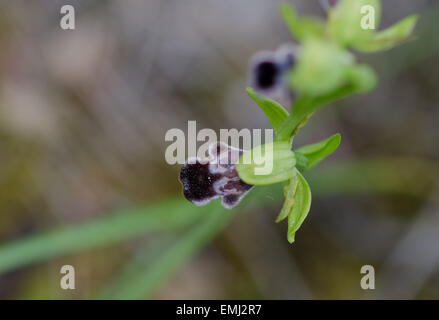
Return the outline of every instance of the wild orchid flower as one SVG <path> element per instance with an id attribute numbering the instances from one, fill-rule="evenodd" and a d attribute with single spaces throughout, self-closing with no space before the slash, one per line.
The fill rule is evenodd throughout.
<path id="1" fill-rule="evenodd" d="M 184 197 L 196 205 L 203 205 L 214 199 L 220 197 L 222 205 L 226 208 L 230 209 L 237 205 L 242 198 L 253 186 L 242 181 L 238 175 L 236 168 L 236 164 L 243 151 L 220 142 L 209 145 L 208 151 L 209 157 L 204 159 L 192 158 L 188 159 L 181 169 L 180 176 L 180 180 L 183 185 Z"/>
<path id="2" fill-rule="evenodd" d="M 378 27 L 381 8 L 381 0 L 321 0 L 328 13 L 327 22 L 311 17 L 299 17 L 294 8 L 287 4 L 281 5 L 281 14 L 290 32 L 299 41 L 297 45 L 284 45 L 274 52 L 258 52 L 250 61 L 250 83 L 253 88 L 248 88 L 247 93 L 266 115 L 272 126 L 275 134 L 274 141 L 245 152 L 222 144 L 215 144 L 209 151 L 209 159 L 192 159 L 183 165 L 180 176 L 186 198 L 195 204 L 202 205 L 215 198 L 221 198 L 221 203 L 228 208 L 234 207 L 253 186 L 282 183 L 285 199 L 276 223 L 288 218 L 287 240 L 294 243 L 295 234 L 308 214 L 311 204 L 311 190 L 302 173 L 311 169 L 337 149 L 341 138 L 339 133 L 317 143 L 293 149 L 294 137 L 312 114 L 320 108 L 336 100 L 358 93 L 366 93 L 374 88 L 377 81 L 375 73 L 368 65 L 358 63 L 351 49 L 363 52 L 374 52 L 390 49 L 410 38 L 417 20 L 417 15 L 408 16 L 385 30 L 375 31 Z M 286 90 L 296 96 L 289 112 L 277 102 L 267 97 L 275 90 Z M 261 163 L 260 159 L 272 169 L 265 174 L 258 174 Z M 226 164 L 219 164 L 220 159 L 227 159 Z M 243 158 L 251 159 L 247 163 Z"/>

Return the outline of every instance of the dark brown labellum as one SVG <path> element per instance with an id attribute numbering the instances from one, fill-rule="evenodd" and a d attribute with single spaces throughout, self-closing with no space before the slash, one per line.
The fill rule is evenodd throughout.
<path id="1" fill-rule="evenodd" d="M 181 169 L 180 176 L 180 180 L 183 186 L 183 193 L 186 198 L 196 205 L 206 205 L 210 200 L 220 197 L 222 205 L 226 208 L 230 209 L 237 205 L 242 198 L 252 187 L 252 185 L 247 184 L 240 179 L 236 170 L 236 164 L 243 151 L 229 146 L 223 143 L 214 143 L 209 148 L 209 158 L 205 159 L 192 158 L 188 159 Z"/>

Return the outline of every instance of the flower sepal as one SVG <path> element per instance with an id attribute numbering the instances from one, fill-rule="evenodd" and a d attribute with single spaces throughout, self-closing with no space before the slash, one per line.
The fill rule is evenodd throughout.
<path id="1" fill-rule="evenodd" d="M 291 146 L 289 142 L 281 141 L 279 142 L 273 142 L 263 145 L 257 147 L 244 153 L 240 158 L 236 168 L 240 178 L 246 183 L 254 185 L 266 185 L 281 182 L 293 178 L 296 174 L 295 166 L 296 164 L 296 160 L 295 153 L 291 150 Z"/>

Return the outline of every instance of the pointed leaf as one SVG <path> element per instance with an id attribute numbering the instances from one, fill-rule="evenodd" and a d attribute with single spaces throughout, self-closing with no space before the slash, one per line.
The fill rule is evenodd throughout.
<path id="1" fill-rule="evenodd" d="M 294 203 L 294 196 L 297 188 L 298 182 L 297 177 L 290 179 L 283 187 L 285 199 L 280 213 L 279 214 L 275 222 L 279 222 L 285 219 L 288 215 L 291 210 Z"/>
<path id="2" fill-rule="evenodd" d="M 388 28 L 382 31 L 376 33 L 372 36 L 370 40 L 355 47 L 358 50 L 364 52 L 374 52 L 388 50 L 405 41 L 410 37 L 416 24 L 418 19 L 418 15 L 410 15 Z"/>
<path id="3" fill-rule="evenodd" d="M 275 141 L 286 141 L 290 140 L 291 136 L 296 130 L 298 125 L 307 118 L 306 117 L 322 107 L 353 94 L 357 92 L 358 88 L 357 85 L 351 84 L 338 88 L 327 94 L 312 98 L 306 96 L 298 98 L 295 103 L 293 111 L 280 127 L 278 133 L 275 137 Z"/>
<path id="4" fill-rule="evenodd" d="M 296 150 L 297 153 L 302 155 L 307 158 L 306 166 L 303 170 L 308 170 L 315 166 L 325 158 L 329 155 L 336 150 L 340 143 L 341 139 L 341 135 L 337 133 L 329 138 L 314 144 L 307 145 L 300 148 Z"/>
<path id="5" fill-rule="evenodd" d="M 331 36 L 341 45 L 345 47 L 350 46 L 356 46 L 368 41 L 377 27 L 378 29 L 381 13 L 381 0 L 339 0 L 336 6 L 332 8 L 329 12 L 328 29 Z"/>
<path id="6" fill-rule="evenodd" d="M 280 13 L 286 25 L 293 37 L 300 41 L 306 38 L 311 36 L 316 37 L 323 37 L 325 33 L 325 28 L 324 23 L 320 20 L 316 18 L 309 17 L 300 19 L 295 9 L 291 4 L 287 3 L 283 3 L 280 7 Z"/>
<path id="7" fill-rule="evenodd" d="M 251 98 L 261 109 L 263 111 L 270 122 L 275 132 L 276 133 L 281 124 L 285 121 L 289 114 L 288 111 L 283 108 L 280 104 L 273 100 L 269 99 L 269 98 L 257 93 L 251 88 L 247 88 L 246 90 L 248 94 Z"/>
<path id="8" fill-rule="evenodd" d="M 240 158 L 236 167 L 239 177 L 246 183 L 254 185 L 266 185 L 281 182 L 290 179 L 295 176 L 296 172 L 295 167 L 296 162 L 295 155 L 288 142 L 271 142 L 257 147 L 244 153 Z"/>
<path id="9" fill-rule="evenodd" d="M 291 210 L 288 215 L 288 227 L 287 238 L 290 243 L 293 243 L 295 239 L 295 234 L 307 216 L 311 206 L 311 192 L 308 184 L 303 176 L 298 171 L 295 180 L 297 180 L 297 187 L 295 191 L 294 199 L 293 204 Z"/>

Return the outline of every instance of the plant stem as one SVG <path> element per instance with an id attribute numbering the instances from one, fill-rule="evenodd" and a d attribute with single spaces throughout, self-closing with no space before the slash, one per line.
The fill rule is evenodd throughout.
<path id="1" fill-rule="evenodd" d="M 299 125 L 309 116 L 318 109 L 323 106 L 330 103 L 341 99 L 355 93 L 357 88 L 353 84 L 349 84 L 334 91 L 328 94 L 316 97 L 310 97 L 304 96 L 300 98 L 296 103 L 292 111 L 288 117 L 280 127 L 277 135 L 275 138 L 276 141 L 281 141 L 290 139 L 290 137 L 296 133 Z"/>

